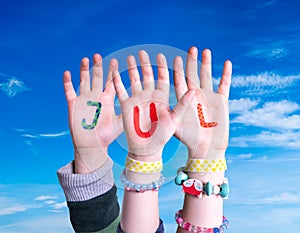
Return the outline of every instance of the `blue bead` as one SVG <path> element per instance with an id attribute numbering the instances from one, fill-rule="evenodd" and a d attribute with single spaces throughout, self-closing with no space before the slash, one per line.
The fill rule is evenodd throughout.
<path id="1" fill-rule="evenodd" d="M 229 193 L 229 188 L 228 184 L 224 183 L 220 186 L 221 190 L 219 194 L 222 198 L 223 198 L 227 197 Z"/>
<path id="2" fill-rule="evenodd" d="M 217 228 L 212 229 L 214 230 L 214 233 L 219 233 L 221 231 Z"/>
<path id="3" fill-rule="evenodd" d="M 207 182 L 204 188 L 206 195 L 209 196 L 212 194 L 212 184 L 209 182 Z"/>
<path id="4" fill-rule="evenodd" d="M 158 189 L 158 187 L 159 187 L 157 182 L 153 182 L 153 189 Z"/>
<path id="5" fill-rule="evenodd" d="M 182 185 L 184 181 L 188 179 L 188 175 L 187 174 L 183 172 L 179 172 L 175 179 L 175 184 L 178 185 Z"/>

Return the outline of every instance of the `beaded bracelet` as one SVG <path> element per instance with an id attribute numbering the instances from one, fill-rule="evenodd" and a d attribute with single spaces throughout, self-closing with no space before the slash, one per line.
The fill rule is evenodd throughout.
<path id="1" fill-rule="evenodd" d="M 164 182 L 164 178 L 162 174 L 161 173 L 160 178 L 158 181 L 147 184 L 141 184 L 135 183 L 127 179 L 125 173 L 125 169 L 124 169 L 120 177 L 121 181 L 124 186 L 124 188 L 128 191 L 140 192 L 144 192 L 149 190 L 153 190 L 158 191 L 160 187 L 161 187 Z"/>
<path id="2" fill-rule="evenodd" d="M 228 230 L 229 225 L 229 221 L 223 216 L 223 220 L 222 225 L 218 226 L 220 227 L 211 228 L 207 228 L 194 225 L 188 222 L 183 218 L 182 214 L 182 210 L 180 210 L 176 212 L 175 217 L 176 222 L 178 225 L 180 227 L 187 231 L 195 233 L 224 233 L 227 228 Z"/>
<path id="3" fill-rule="evenodd" d="M 127 157 L 126 160 L 126 168 L 131 171 L 139 173 L 147 174 L 151 174 L 160 172 L 163 168 L 163 165 L 162 160 L 157 161 L 153 162 L 146 162 L 135 160 L 129 157 Z"/>
<path id="4" fill-rule="evenodd" d="M 219 195 L 224 199 L 228 199 L 229 190 L 228 179 L 226 178 L 224 178 L 224 180 L 222 184 L 220 185 L 212 185 L 211 182 L 206 182 L 208 183 L 204 184 L 200 181 L 196 179 L 189 179 L 183 182 L 182 186 L 183 188 L 183 192 L 188 194 L 196 196 L 200 198 L 202 198 L 202 193 L 204 193 L 208 196 L 213 195 L 211 194 Z"/>
<path id="5" fill-rule="evenodd" d="M 225 177 L 222 184 L 220 185 L 212 185 L 211 182 L 203 183 L 199 180 L 195 179 L 190 179 L 187 173 L 185 172 L 183 167 L 180 167 L 177 172 L 177 176 L 175 177 L 175 181 L 176 185 L 182 185 L 183 189 L 183 192 L 192 195 L 196 196 L 200 198 L 202 197 L 202 191 L 203 193 L 204 191 L 207 196 L 213 195 L 211 194 L 219 195 L 224 199 L 228 199 L 229 190 L 228 179 Z"/>

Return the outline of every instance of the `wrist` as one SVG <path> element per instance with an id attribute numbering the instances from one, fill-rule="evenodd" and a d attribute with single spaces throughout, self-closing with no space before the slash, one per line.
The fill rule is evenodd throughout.
<path id="1" fill-rule="evenodd" d="M 75 148 L 74 153 L 74 159 L 75 173 L 80 174 L 84 174 L 91 173 L 95 171 L 101 167 L 106 161 L 109 156 L 108 156 L 107 152 L 107 148 Z"/>
<path id="2" fill-rule="evenodd" d="M 223 158 L 225 157 L 226 149 L 228 148 L 222 149 L 210 149 L 192 148 L 188 148 L 188 157 L 191 159 L 212 159 Z"/>
<path id="3" fill-rule="evenodd" d="M 202 172 L 188 172 L 188 177 L 191 179 L 197 179 L 204 183 L 210 182 L 216 185 L 219 185 L 223 183 L 225 175 L 224 174 L 226 173 L 222 172 L 208 172 L 210 173 Z"/>
<path id="4" fill-rule="evenodd" d="M 125 172 L 126 178 L 131 181 L 138 184 L 148 184 L 153 182 L 157 182 L 160 178 L 160 173 L 146 174 L 138 173 L 130 171 L 126 169 Z"/>
<path id="5" fill-rule="evenodd" d="M 153 153 L 145 155 L 143 154 L 144 155 L 137 154 L 130 152 L 128 152 L 128 157 L 129 157 L 135 160 L 145 162 L 154 162 L 158 161 L 162 159 L 162 150 L 158 150 L 160 151 L 157 151 Z"/>

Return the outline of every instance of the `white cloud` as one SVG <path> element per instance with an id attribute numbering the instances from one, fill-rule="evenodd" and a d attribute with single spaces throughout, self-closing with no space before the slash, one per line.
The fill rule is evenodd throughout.
<path id="1" fill-rule="evenodd" d="M 61 137 L 67 135 L 69 135 L 69 130 L 67 130 L 57 133 L 50 133 L 42 134 L 38 134 L 39 137 L 48 137 L 46 138 Z"/>
<path id="2" fill-rule="evenodd" d="M 300 129 L 300 115 L 292 114 L 294 111 L 300 110 L 300 106 L 297 103 L 284 100 L 277 102 L 266 102 L 261 108 L 251 109 L 256 103 L 249 100 L 244 100 L 242 99 L 235 102 L 232 101 L 231 106 L 233 106 L 233 112 L 240 112 L 240 115 L 236 117 L 231 120 L 232 123 L 241 123 L 247 125 L 273 129 L 279 130 L 288 129 Z M 242 105 L 246 106 L 244 112 L 242 107 Z M 238 107 L 240 104 L 240 108 Z"/>
<path id="3" fill-rule="evenodd" d="M 279 59 L 284 57 L 288 55 L 289 52 L 288 49 L 287 49 L 283 47 L 273 47 L 269 48 L 257 48 L 250 51 L 245 55 L 247 55 L 253 57 L 270 61 Z"/>
<path id="4" fill-rule="evenodd" d="M 285 204 L 297 204 L 297 206 L 300 202 L 300 195 L 299 193 L 297 194 L 286 192 L 281 192 L 283 193 L 279 193 L 272 196 L 258 199 L 245 200 L 245 204 L 254 205 L 252 204 L 259 205 L 266 205 Z"/>
<path id="5" fill-rule="evenodd" d="M 66 131 L 62 131 L 57 133 L 25 133 L 21 135 L 22 137 L 29 138 L 51 138 L 62 137 L 68 135 L 69 135 L 69 130 L 64 130 Z M 24 131 L 17 130 L 17 131 L 24 132 Z"/>
<path id="6" fill-rule="evenodd" d="M 37 197 L 33 200 L 40 201 L 50 200 L 57 199 L 59 198 L 56 196 L 49 196 L 44 195 Z"/>
<path id="7" fill-rule="evenodd" d="M 238 158 L 243 159 L 248 159 L 252 157 L 254 155 L 250 153 L 246 154 L 242 154 L 238 155 Z"/>
<path id="8" fill-rule="evenodd" d="M 68 207 L 67 206 L 67 204 L 64 200 L 64 202 L 58 203 L 51 205 L 52 208 L 58 210 L 64 208 Z"/>
<path id="9" fill-rule="evenodd" d="M 242 99 L 238 99 L 230 100 L 229 103 L 229 109 L 230 113 L 240 113 L 251 110 L 252 109 L 258 105 L 258 101 L 252 100 L 251 100 L 248 98 L 240 98 Z"/>
<path id="10" fill-rule="evenodd" d="M 1 90 L 9 97 L 13 97 L 17 95 L 19 93 L 23 91 L 29 91 L 30 89 L 26 87 L 24 83 L 16 78 L 17 77 L 12 76 L 2 73 L 0 73 L 0 78 L 5 79 L 5 81 L 4 82 L 0 82 L 0 90 Z"/>
<path id="11" fill-rule="evenodd" d="M 256 75 L 238 75 L 233 77 L 232 80 L 232 84 L 231 82 L 232 87 L 251 87 L 252 89 L 266 87 L 273 87 L 276 89 L 280 89 L 285 88 L 292 85 L 296 82 L 300 80 L 300 74 L 296 75 L 283 76 L 276 74 L 267 72 Z"/>
<path id="12" fill-rule="evenodd" d="M 5 208 L 1 208 L 0 211 L 0 216 L 9 215 L 11 215 L 19 212 L 23 212 L 29 209 L 30 207 L 26 205 L 16 205 L 14 206 Z"/>
<path id="13" fill-rule="evenodd" d="M 261 133 L 253 135 L 242 136 L 236 137 L 232 137 L 230 140 L 230 146 L 241 147 L 248 147 L 252 146 L 259 147 L 280 147 L 292 149 L 300 149 L 300 131 L 294 131 L 290 130 L 288 131 L 282 132 L 262 131 Z"/>

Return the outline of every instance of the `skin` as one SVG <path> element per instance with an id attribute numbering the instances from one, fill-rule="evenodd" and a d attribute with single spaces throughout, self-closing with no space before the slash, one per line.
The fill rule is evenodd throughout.
<path id="1" fill-rule="evenodd" d="M 148 54 L 143 50 L 139 52 L 139 59 L 141 64 L 143 80 L 143 88 L 134 56 L 129 56 L 127 60 L 132 92 L 132 97 L 129 96 L 121 80 L 119 72 L 115 71 L 113 74 L 113 80 L 120 103 L 122 111 L 123 122 L 128 144 L 128 156 L 136 160 L 143 161 L 159 161 L 162 157 L 162 151 L 165 144 L 174 134 L 189 104 L 192 100 L 194 93 L 193 89 L 182 96 L 172 111 L 170 111 L 169 104 L 169 71 L 168 73 L 166 58 L 161 54 L 157 55 L 158 77 L 158 81 L 157 88 L 155 88 L 153 72 Z M 159 224 L 158 191 L 147 191 L 143 193 L 131 192 L 125 190 L 124 195 L 121 222 L 122 230 L 128 233 L 134 233 L 138 232 L 151 233 L 155 232 Z M 157 126 L 150 137 L 142 137 L 138 135 L 134 126 L 134 107 L 139 106 L 140 119 L 139 123 L 142 131 L 147 131 L 151 126 L 151 121 L 149 115 L 149 107 L 150 103 L 155 103 L 158 121 L 156 122 Z M 147 175 L 126 171 L 126 175 L 129 180 L 138 183 L 150 183 L 159 179 L 159 173 Z"/>
<path id="2" fill-rule="evenodd" d="M 119 134 L 125 129 L 128 143 L 128 156 L 136 160 L 147 161 L 157 161 L 161 159 L 163 147 L 173 134 L 183 142 L 189 148 L 189 158 L 214 158 L 224 156 L 227 147 L 228 137 L 228 100 L 231 72 L 231 63 L 227 60 L 224 65 L 223 73 L 217 93 L 212 92 L 211 55 L 209 50 L 204 50 L 202 56 L 203 67 L 200 71 L 200 81 L 198 77 L 196 58 L 198 53 L 196 48 L 192 47 L 189 51 L 186 68 L 186 74 L 184 74 L 182 58 L 177 57 L 174 62 L 174 81 L 178 103 L 172 112 L 169 108 L 169 75 L 165 57 L 161 54 L 157 56 L 158 74 L 158 85 L 155 89 L 153 73 L 148 55 L 145 51 L 140 51 L 139 57 L 142 68 L 143 83 L 142 82 L 133 56 L 128 57 L 128 67 L 132 92 L 132 97 L 128 96 L 117 70 L 119 65 L 115 59 L 111 60 L 107 81 L 103 91 L 103 80 L 102 59 L 99 54 L 95 54 L 93 61 L 92 79 L 90 78 L 89 61 L 86 57 L 82 59 L 80 70 L 80 95 L 77 96 L 72 84 L 71 74 L 68 70 L 64 74 L 64 85 L 68 108 L 70 129 L 74 146 L 75 173 L 90 173 L 101 167 L 108 157 L 107 152 L 108 147 Z M 126 233 L 137 232 L 154 233 L 159 224 L 158 191 L 149 191 L 142 193 L 124 191 L 121 226 Z M 220 226 L 222 219 L 222 199 L 216 196 L 199 199 L 186 194 L 183 209 L 183 215 L 186 220 L 194 224 L 209 227 Z M 157 127 L 151 137 L 145 138 L 139 137 L 134 129 L 133 116 L 133 108 L 138 105 L 140 112 L 140 127 L 142 131 L 147 131 L 150 125 L 149 110 L 150 101 L 155 103 L 158 117 Z M 83 129 L 81 125 L 82 119 L 86 119 L 91 122 L 95 114 L 95 108 L 86 105 L 87 101 L 101 102 L 102 108 L 96 127 L 90 130 Z M 145 175 L 126 171 L 127 179 L 137 183 L 147 183 L 159 180 L 159 174 Z M 209 181 L 215 184 L 222 183 L 224 174 L 220 173 L 203 174 L 199 173 L 191 173 L 189 178 L 196 178 L 204 182 Z M 197 109 L 199 102 L 202 107 L 205 120 L 209 122 L 218 122 L 217 127 L 209 128 L 200 127 Z M 114 109 L 114 100 L 116 91 L 120 102 L 123 116 L 116 116 Z M 186 232 L 179 228 L 177 232 Z"/>
<path id="3" fill-rule="evenodd" d="M 188 53 L 185 76 L 184 74 L 183 63 L 181 57 L 176 57 L 174 61 L 174 80 L 177 99 L 180 99 L 182 95 L 191 90 L 195 90 L 195 95 L 190 106 L 181 122 L 180 126 L 174 135 L 188 147 L 188 154 L 189 158 L 209 159 L 220 158 L 224 157 L 228 143 L 229 120 L 228 105 L 229 92 L 231 80 L 232 69 L 232 65 L 230 61 L 224 62 L 223 73 L 218 88 L 217 93 L 213 92 L 211 64 L 211 54 L 210 50 L 206 49 L 202 52 L 202 65 L 200 71 L 200 77 L 199 79 L 197 60 L 198 52 L 196 47 L 191 47 Z M 201 199 L 187 194 L 185 196 L 183 210 L 183 218 L 194 225 L 211 228 L 222 225 L 223 207 L 223 200 L 220 196 L 214 195 L 209 197 L 205 195 Z M 204 183 L 209 181 L 214 184 L 222 184 L 225 172 L 205 173 L 190 172 L 188 177 L 198 179 Z M 217 122 L 216 127 L 202 127 L 197 118 L 197 103 L 202 105 L 204 117 L 209 122 Z M 179 227 L 176 233 L 183 233 L 188 232 Z"/>
<path id="4" fill-rule="evenodd" d="M 95 54 L 93 60 L 92 74 L 90 74 L 88 58 L 83 58 L 81 62 L 80 71 L 80 94 L 77 96 L 72 83 L 70 70 L 64 72 L 63 80 L 65 93 L 68 105 L 69 125 L 72 137 L 74 148 L 75 173 L 90 173 L 101 167 L 105 162 L 108 157 L 107 151 L 109 146 L 113 141 L 123 130 L 122 120 L 121 116 L 116 116 L 114 108 L 115 89 L 112 80 L 112 71 L 118 68 L 118 63 L 111 60 L 106 84 L 103 91 L 103 76 L 102 59 L 99 54 Z M 87 101 L 101 102 L 101 113 L 96 125 L 93 129 L 89 130 L 84 129 L 81 124 L 82 120 L 85 119 L 89 122 L 92 122 L 95 114 L 95 108 L 87 105 Z"/>

